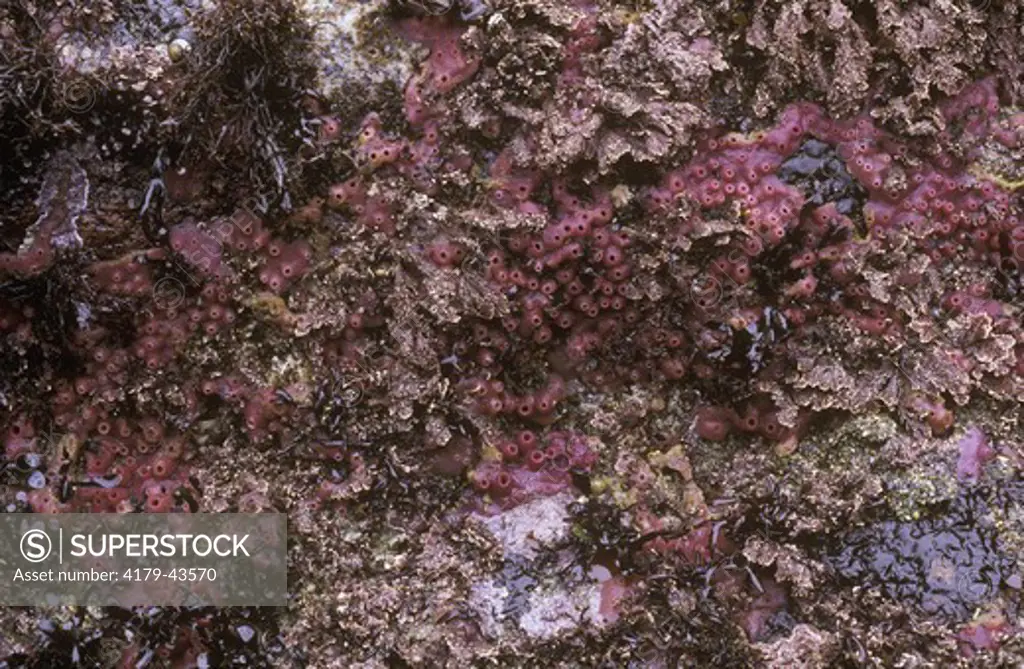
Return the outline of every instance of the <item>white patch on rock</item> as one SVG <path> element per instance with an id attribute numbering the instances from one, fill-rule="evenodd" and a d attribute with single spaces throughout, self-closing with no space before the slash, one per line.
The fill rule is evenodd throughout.
<path id="1" fill-rule="evenodd" d="M 402 89 L 413 72 L 415 64 L 419 62 L 419 46 L 401 39 L 383 20 L 388 0 L 359 1 L 353 0 L 301 0 L 300 5 L 308 22 L 313 26 L 315 49 L 319 55 L 318 64 L 320 77 L 319 91 L 327 97 L 343 92 L 347 84 L 380 84 L 390 80 Z"/>
<path id="2" fill-rule="evenodd" d="M 567 493 L 561 493 L 553 496 L 540 498 L 493 516 L 489 516 L 473 513 L 472 518 L 488 529 L 502 547 L 506 558 L 513 557 L 520 557 L 531 560 L 536 557 L 538 548 L 556 545 L 567 538 L 569 530 L 568 505 L 574 500 L 573 496 Z"/>
<path id="3" fill-rule="evenodd" d="M 584 625 L 600 627 L 607 623 L 601 612 L 602 584 L 582 567 L 564 563 L 533 570 L 533 565 L 544 551 L 553 549 L 568 540 L 570 528 L 568 507 L 574 498 L 569 492 L 540 498 L 493 516 L 472 513 L 471 520 L 486 528 L 502 548 L 506 568 L 491 578 L 475 583 L 470 590 L 469 605 L 476 612 L 482 631 L 488 638 L 496 639 L 517 631 L 535 639 L 546 640 Z"/>
<path id="4" fill-rule="evenodd" d="M 536 591 L 530 599 L 528 607 L 519 620 L 519 627 L 524 633 L 533 638 L 545 640 L 577 627 L 583 622 L 597 623 L 600 619 L 594 620 L 590 612 L 599 609 L 600 589 L 596 584 L 581 585 L 573 589 L 568 589 L 563 586 L 556 586 L 550 590 Z M 596 598 L 597 606 L 591 604 Z"/>

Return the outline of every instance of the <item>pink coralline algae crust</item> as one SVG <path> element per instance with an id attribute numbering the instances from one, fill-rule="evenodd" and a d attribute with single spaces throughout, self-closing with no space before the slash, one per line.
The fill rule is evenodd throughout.
<path id="1" fill-rule="evenodd" d="M 554 431 L 540 437 L 532 431 L 524 430 L 500 443 L 498 447 L 501 457 L 499 461 L 488 461 L 477 466 L 471 473 L 471 481 L 476 492 L 480 495 L 479 501 L 482 511 L 493 513 L 513 507 L 538 497 L 553 495 L 573 487 L 572 474 L 589 474 L 597 460 L 597 455 L 589 445 L 585 436 L 572 432 Z"/>
<path id="2" fill-rule="evenodd" d="M 598 51 L 604 44 L 605 40 L 600 36 L 598 28 L 598 17 L 594 6 L 587 7 L 585 2 L 567 3 L 574 4 L 589 13 L 575 23 L 562 50 L 562 70 L 559 77 L 559 83 L 561 87 L 567 87 L 581 80 L 584 75 L 582 60 L 586 55 Z"/>
<path id="3" fill-rule="evenodd" d="M 745 569 L 724 568 L 716 570 L 708 576 L 716 599 L 734 604 L 732 618 L 744 632 L 748 640 L 753 643 L 765 641 L 773 635 L 777 616 L 786 612 L 790 606 L 790 599 L 786 587 L 767 575 L 757 577 L 754 572 Z"/>
<path id="4" fill-rule="evenodd" d="M 999 613 L 985 613 L 964 626 L 956 635 L 961 654 L 967 658 L 972 658 L 984 651 L 997 651 L 1004 640 L 1016 631 L 1003 614 Z"/>
<path id="5" fill-rule="evenodd" d="M 600 600 L 598 613 L 606 623 L 614 623 L 620 618 L 623 605 L 632 592 L 628 581 L 621 576 L 613 576 L 601 582 Z"/>
<path id="6" fill-rule="evenodd" d="M 982 430 L 975 426 L 971 426 L 959 442 L 960 452 L 956 469 L 959 480 L 976 481 L 981 477 L 984 464 L 996 456 L 996 452 L 989 439 Z"/>
<path id="7" fill-rule="evenodd" d="M 750 641 L 755 642 L 764 640 L 769 632 L 769 623 L 774 616 L 788 607 L 789 601 L 788 595 L 784 587 L 771 579 L 761 579 L 760 584 L 760 592 L 738 616 L 738 621 Z"/>

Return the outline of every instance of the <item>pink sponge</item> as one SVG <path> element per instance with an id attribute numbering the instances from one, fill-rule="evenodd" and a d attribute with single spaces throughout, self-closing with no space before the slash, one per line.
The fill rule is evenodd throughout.
<path id="1" fill-rule="evenodd" d="M 99 289 L 112 294 L 126 296 L 144 296 L 152 294 L 154 284 L 151 260 L 161 257 L 165 253 L 157 248 L 146 253 L 134 254 L 113 260 L 96 262 L 89 266 L 87 271 Z"/>
<path id="2" fill-rule="evenodd" d="M 588 474 L 597 462 L 597 455 L 584 435 L 567 431 L 552 431 L 541 439 L 533 432 L 528 430 L 501 441 L 499 449 L 502 454 L 501 462 L 484 462 L 471 473 L 473 488 L 486 499 L 480 499 L 482 511 L 496 513 L 539 497 L 552 495 L 571 488 L 573 484 L 572 473 Z"/>
<path id="3" fill-rule="evenodd" d="M 418 127 L 440 114 L 440 108 L 436 101 L 438 95 L 447 93 L 472 77 L 479 68 L 480 58 L 464 49 L 461 42 L 467 28 L 452 23 L 443 17 L 415 17 L 398 22 L 399 32 L 409 39 L 426 45 L 430 52 L 419 73 L 410 78 L 405 91 L 405 106 L 406 116 L 410 124 Z"/>
<path id="4" fill-rule="evenodd" d="M 303 276 L 308 271 L 312 254 L 312 250 L 308 243 L 303 240 L 297 240 L 290 243 L 286 243 L 279 239 L 274 239 L 268 243 L 265 249 L 266 260 L 259 274 L 259 281 L 276 293 L 282 292 Z"/>
<path id="5" fill-rule="evenodd" d="M 35 238 L 30 246 L 18 253 L 0 253 L 0 273 L 9 273 L 22 277 L 36 276 L 44 271 L 52 265 L 54 258 L 50 235 L 41 232 Z"/>
<path id="6" fill-rule="evenodd" d="M 222 249 L 221 242 L 212 235 L 200 229 L 195 223 L 188 222 L 170 227 L 169 232 L 169 242 L 172 250 L 176 253 L 191 267 L 199 271 L 205 277 L 220 278 L 227 275 L 227 268 L 223 264 L 221 256 Z"/>

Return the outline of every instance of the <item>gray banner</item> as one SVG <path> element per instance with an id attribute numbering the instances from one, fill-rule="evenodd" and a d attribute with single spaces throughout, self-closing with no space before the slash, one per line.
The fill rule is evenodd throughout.
<path id="1" fill-rule="evenodd" d="M 287 552 L 286 515 L 282 514 L 0 514 L 0 605 L 27 606 L 71 604 L 101 606 L 135 606 L 148 605 L 283 606 L 287 604 Z"/>

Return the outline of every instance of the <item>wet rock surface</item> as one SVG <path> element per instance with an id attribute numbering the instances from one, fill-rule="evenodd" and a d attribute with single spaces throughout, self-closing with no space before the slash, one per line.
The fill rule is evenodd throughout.
<path id="1" fill-rule="evenodd" d="M 95 2 L 15 0 L 0 7 L 0 506 L 8 512 L 287 512 L 290 526 L 290 605 L 283 609 L 0 609 L 0 663 L 4 666 L 616 666 L 643 667 L 1020 666 L 1019 616 L 1024 529 L 1019 479 L 1024 457 L 1024 305 L 1020 288 L 1024 241 L 1021 8 L 1013 3 L 813 0 L 606 2 L 527 0 Z"/>
<path id="2" fill-rule="evenodd" d="M 925 613 L 953 622 L 967 622 L 977 608 L 985 606 L 1000 590 L 1020 581 L 1016 563 L 998 543 L 993 517 L 980 492 L 966 491 L 951 502 L 946 509 L 933 511 L 934 517 L 906 523 L 886 521 L 852 532 L 841 539 L 841 551 L 827 560 L 842 578 L 861 587 L 879 587 L 890 597 L 917 606 Z"/>

